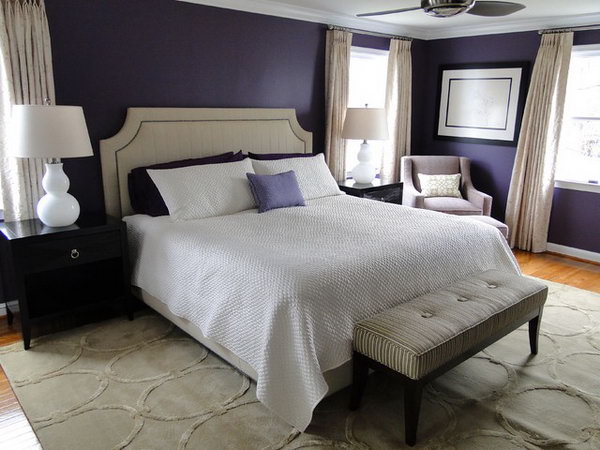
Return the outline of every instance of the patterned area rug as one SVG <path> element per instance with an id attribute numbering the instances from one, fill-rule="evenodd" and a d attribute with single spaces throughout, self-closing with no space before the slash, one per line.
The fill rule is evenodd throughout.
<path id="1" fill-rule="evenodd" d="M 348 412 L 348 389 L 323 401 L 316 410 L 313 422 L 306 433 L 299 433 L 276 417 L 257 401 L 253 383 L 160 317 L 146 313 L 132 322 L 118 319 L 38 339 L 28 353 L 18 344 L 0 349 L 0 360 L 24 409 L 45 449 L 233 449 L 403 449 L 402 391 L 393 378 L 380 374 L 372 374 L 362 408 L 354 413 Z M 531 357 L 525 328 L 520 329 L 435 381 L 427 390 L 421 415 L 418 448 L 461 449 L 569 448 L 600 449 L 600 295 L 549 282 L 551 294 L 544 314 L 539 356 Z"/>

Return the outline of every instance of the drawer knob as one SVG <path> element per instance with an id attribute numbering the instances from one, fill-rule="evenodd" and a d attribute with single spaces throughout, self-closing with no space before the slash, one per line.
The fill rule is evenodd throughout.
<path id="1" fill-rule="evenodd" d="M 78 259 L 80 255 L 79 251 L 76 249 L 72 249 L 70 255 L 72 259 Z"/>

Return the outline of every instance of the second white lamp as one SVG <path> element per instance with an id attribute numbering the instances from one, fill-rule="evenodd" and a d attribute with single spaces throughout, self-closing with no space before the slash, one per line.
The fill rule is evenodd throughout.
<path id="1" fill-rule="evenodd" d="M 366 107 L 364 108 L 348 108 L 346 112 L 346 116 L 342 132 L 342 137 L 346 139 L 358 139 L 363 140 L 358 156 L 359 164 L 352 169 L 352 177 L 357 183 L 364 184 L 368 184 L 372 182 L 376 175 L 376 167 L 373 162 L 375 156 L 372 147 L 368 144 L 368 140 L 387 140 L 389 136 L 385 109 L 371 108 Z"/>
<path id="2" fill-rule="evenodd" d="M 46 193 L 39 201 L 37 207 L 37 213 L 40 220 L 46 225 L 52 227 L 63 227 L 73 224 L 80 215 L 80 206 L 76 199 L 68 193 L 70 182 L 63 170 L 63 165 L 58 158 L 64 158 L 92 156 L 93 152 L 82 108 L 73 106 L 14 105 L 12 110 L 13 116 L 13 124 L 11 150 L 12 156 L 24 158 L 51 158 L 51 162 L 45 165 L 46 170 L 42 182 L 43 187 Z"/>

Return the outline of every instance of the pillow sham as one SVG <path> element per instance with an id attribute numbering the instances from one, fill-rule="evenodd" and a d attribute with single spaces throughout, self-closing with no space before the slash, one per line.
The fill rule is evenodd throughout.
<path id="1" fill-rule="evenodd" d="M 252 173 L 246 173 L 253 196 L 258 207 L 258 213 L 263 213 L 274 209 L 299 206 L 305 206 L 305 202 L 299 187 L 296 176 L 293 170 L 273 175 L 259 175 Z"/>
<path id="2" fill-rule="evenodd" d="M 132 208 L 137 214 L 146 214 L 152 216 L 157 216 L 168 215 L 169 212 L 156 186 L 149 176 L 147 170 L 171 169 L 199 165 L 214 164 L 241 160 L 245 157 L 240 150 L 238 153 L 228 152 L 217 155 L 200 158 L 195 158 L 166 162 L 143 167 L 134 168 L 128 175 L 128 184 L 130 200 Z"/>
<path id="3" fill-rule="evenodd" d="M 418 175 L 421 188 L 421 193 L 426 197 L 451 197 L 462 198 L 460 190 L 460 182 L 461 174 L 442 175 L 428 175 L 419 173 Z"/>
<path id="4" fill-rule="evenodd" d="M 259 160 L 274 160 L 294 158 L 301 157 L 312 157 L 315 155 L 311 153 L 279 153 L 259 154 L 251 152 L 248 152 L 248 156 L 252 159 Z"/>
<path id="5" fill-rule="evenodd" d="M 340 190 L 337 183 L 331 174 L 325 162 L 323 154 L 318 154 L 311 157 L 290 158 L 278 160 L 251 160 L 255 173 L 261 175 L 272 175 L 288 171 L 294 171 L 304 200 L 308 200 L 318 198 L 343 194 Z"/>
<path id="6" fill-rule="evenodd" d="M 245 173 L 253 172 L 252 163 L 248 157 L 241 161 L 204 165 L 198 165 L 180 168 L 156 170 L 152 169 L 148 170 L 148 174 L 156 185 L 168 209 L 170 217 L 177 221 L 205 218 L 232 214 L 256 207 Z"/>

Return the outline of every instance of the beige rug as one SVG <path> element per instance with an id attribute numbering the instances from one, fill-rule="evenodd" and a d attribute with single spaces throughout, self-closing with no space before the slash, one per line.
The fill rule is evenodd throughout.
<path id="1" fill-rule="evenodd" d="M 318 408 L 311 426 L 306 433 L 299 433 L 273 415 L 256 400 L 254 384 L 160 317 L 148 313 L 131 322 L 118 319 L 38 339 L 30 351 L 22 351 L 19 344 L 0 349 L 0 360 L 42 444 L 45 449 L 211 449 L 383 449 L 403 447 L 402 391 L 392 378 L 375 373 L 371 378 L 362 408 L 353 414 L 348 411 L 348 389 L 324 401 Z M 467 449 L 565 448 L 600 449 L 600 295 L 549 282 L 551 294 L 545 311 L 539 356 L 530 357 L 526 328 L 518 330 L 437 380 L 427 390 L 421 415 L 418 448 Z"/>

